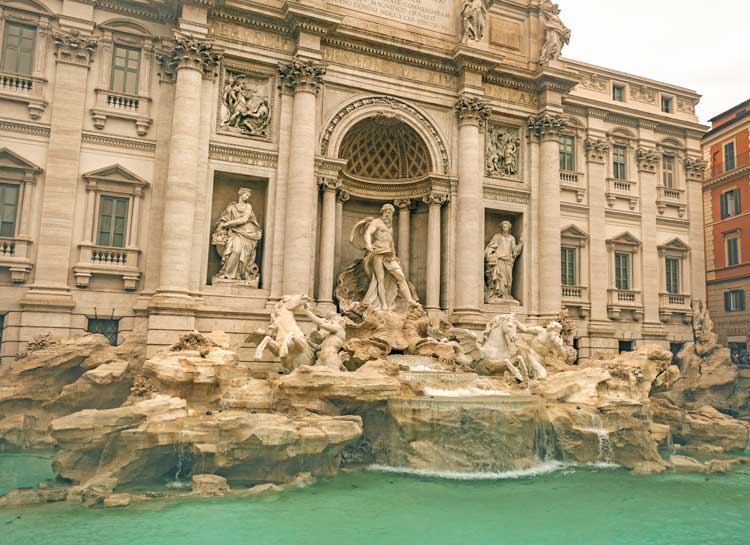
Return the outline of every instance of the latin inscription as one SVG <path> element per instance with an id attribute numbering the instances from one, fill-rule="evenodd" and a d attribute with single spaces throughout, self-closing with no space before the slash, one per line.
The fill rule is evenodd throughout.
<path id="1" fill-rule="evenodd" d="M 330 0 L 331 4 L 346 7 L 353 10 L 400 22 L 427 30 L 448 34 L 455 34 L 454 13 L 454 0 Z"/>

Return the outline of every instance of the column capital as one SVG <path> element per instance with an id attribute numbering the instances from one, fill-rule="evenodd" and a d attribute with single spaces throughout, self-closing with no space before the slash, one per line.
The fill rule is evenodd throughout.
<path id="1" fill-rule="evenodd" d="M 560 135 L 567 125 L 567 121 L 559 115 L 546 112 L 528 118 L 528 126 L 530 135 L 542 139 L 557 139 Z"/>
<path id="2" fill-rule="evenodd" d="M 280 62 L 277 69 L 281 79 L 281 90 L 296 94 L 297 91 L 305 91 L 317 94 L 323 84 L 323 77 L 326 72 L 326 67 L 315 61 L 309 60 L 305 60 L 299 57 L 295 57 L 291 62 L 285 64 Z"/>
<path id="3" fill-rule="evenodd" d="M 198 70 L 205 75 L 211 74 L 223 56 L 223 52 L 215 48 L 213 42 L 186 35 L 175 35 L 172 47 L 158 54 L 158 58 L 167 73 L 173 73 L 182 68 Z"/>
<path id="4" fill-rule="evenodd" d="M 93 61 L 94 53 L 97 47 L 97 40 L 93 36 L 81 34 L 78 30 L 73 30 L 69 31 L 54 31 L 52 34 L 52 39 L 56 49 L 55 54 L 58 62 L 63 62 L 88 67 Z"/>
<path id="5" fill-rule="evenodd" d="M 410 210 L 414 209 L 415 205 L 412 199 L 408 198 L 398 198 L 393 201 L 394 206 L 400 210 Z"/>
<path id="6" fill-rule="evenodd" d="M 459 125 L 464 124 L 472 124 L 480 126 L 484 125 L 485 121 L 489 118 L 491 111 L 489 104 L 484 98 L 467 95 L 461 95 L 455 105 L 454 108 L 458 117 Z"/>
<path id="7" fill-rule="evenodd" d="M 347 191 L 341 188 L 340 187 L 337 191 L 337 201 L 341 203 L 347 202 L 350 198 L 350 193 Z"/>
<path id="8" fill-rule="evenodd" d="M 638 169 L 639 171 L 651 173 L 655 173 L 659 159 L 659 155 L 655 149 L 643 148 L 638 148 L 636 151 L 636 157 Z"/>
<path id="9" fill-rule="evenodd" d="M 437 192 L 432 192 L 422 197 L 423 202 L 431 206 L 434 205 L 441 206 L 449 201 L 449 197 L 447 193 Z"/>
<path id="10" fill-rule="evenodd" d="M 584 141 L 584 147 L 588 161 L 601 163 L 605 162 L 606 155 L 610 146 L 606 140 L 587 137 Z"/>
<path id="11" fill-rule="evenodd" d="M 341 182 L 337 178 L 328 176 L 318 176 L 317 184 L 319 189 L 320 190 L 325 192 L 328 191 L 334 192 L 341 188 Z"/>
<path id="12" fill-rule="evenodd" d="M 702 181 L 704 171 L 707 166 L 707 162 L 700 159 L 701 158 L 685 157 L 684 164 L 687 180 Z"/>

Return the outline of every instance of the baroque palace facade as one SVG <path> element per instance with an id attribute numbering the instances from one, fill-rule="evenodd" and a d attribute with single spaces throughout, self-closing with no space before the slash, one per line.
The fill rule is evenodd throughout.
<path id="1" fill-rule="evenodd" d="M 224 330 L 239 344 L 254 329 L 267 323 L 271 306 L 285 294 L 308 294 L 321 308 L 335 308 L 337 278 L 363 252 L 349 241 L 354 227 L 389 203 L 394 207 L 393 229 L 398 259 L 428 313 L 477 329 L 497 312 L 515 312 L 528 321 L 544 323 L 565 308 L 577 324 L 576 342 L 582 359 L 598 351 L 627 350 L 641 342 L 680 343 L 691 339 L 692 303 L 705 299 L 700 140 L 704 130 L 694 113 L 699 96 L 693 91 L 560 57 L 570 34 L 550 0 L 149 0 L 5 0 L 1 6 L 0 119 L 0 305 L 3 361 L 10 360 L 38 335 L 101 331 L 113 339 L 135 329 L 146 333 L 150 351 L 172 343 L 184 330 Z"/>

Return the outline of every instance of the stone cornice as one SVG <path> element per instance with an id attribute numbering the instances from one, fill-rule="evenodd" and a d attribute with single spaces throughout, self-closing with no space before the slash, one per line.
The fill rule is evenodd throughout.
<path id="1" fill-rule="evenodd" d="M 12 120 L 0 119 L 0 131 L 5 131 L 49 138 L 51 130 L 49 126 L 28 124 L 15 121 Z"/>
<path id="2" fill-rule="evenodd" d="M 312 6 L 292 1 L 286 1 L 282 9 L 283 13 L 291 32 L 296 33 L 302 31 L 320 35 L 323 35 L 333 31 L 341 21 L 342 17 Z"/>
<path id="3" fill-rule="evenodd" d="M 209 23 L 214 19 L 228 21 L 283 35 L 287 35 L 291 36 L 288 26 L 283 20 L 279 14 L 278 18 L 267 14 L 255 12 L 251 14 L 229 7 L 224 6 L 209 9 Z"/>
<path id="4" fill-rule="evenodd" d="M 310 61 L 296 57 L 290 62 L 285 64 L 281 62 L 278 66 L 278 72 L 280 77 L 282 90 L 293 93 L 300 91 L 305 91 L 317 93 L 323 84 L 323 77 L 326 72 L 326 68 L 321 64 L 315 61 Z"/>
<path id="5" fill-rule="evenodd" d="M 750 174 L 750 164 L 748 164 L 743 166 L 722 174 L 714 178 L 708 179 L 703 185 L 703 189 L 705 190 L 722 184 Z"/>
<path id="6" fill-rule="evenodd" d="M 173 21 L 178 15 L 177 4 L 170 2 L 162 2 L 158 1 L 135 3 L 122 0 L 96 0 L 94 3 L 98 9 L 112 12 L 132 17 L 151 20 L 166 23 Z"/>
<path id="7" fill-rule="evenodd" d="M 152 141 L 139 140 L 133 139 L 113 137 L 104 135 L 100 133 L 92 133 L 84 132 L 81 136 L 82 143 L 104 146 L 110 148 L 117 148 L 128 149 L 153 154 L 156 150 L 156 143 Z"/>
<path id="8" fill-rule="evenodd" d="M 263 151 L 244 148 L 239 148 L 216 143 L 209 143 L 209 160 L 217 160 L 245 164 L 265 168 L 276 168 L 278 159 L 278 154 L 274 152 Z"/>
<path id="9" fill-rule="evenodd" d="M 502 202 L 507 202 L 525 205 L 529 204 L 531 196 L 531 192 L 529 190 L 519 189 L 512 189 L 504 187 L 484 185 L 483 190 L 483 199 Z"/>
<path id="10" fill-rule="evenodd" d="M 448 196 L 456 191 L 458 179 L 446 176 L 431 174 L 418 179 L 400 180 L 373 180 L 357 177 L 344 172 L 341 174 L 342 190 L 348 194 L 364 198 L 382 201 L 386 194 L 393 199 L 420 199 L 432 193 Z"/>

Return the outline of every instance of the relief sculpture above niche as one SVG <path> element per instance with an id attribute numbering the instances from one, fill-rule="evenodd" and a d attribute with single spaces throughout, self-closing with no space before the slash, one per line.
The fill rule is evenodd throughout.
<path id="1" fill-rule="evenodd" d="M 226 69 L 223 74 L 222 88 L 219 109 L 219 133 L 262 139 L 269 139 L 270 131 L 272 112 L 272 78 L 266 75 L 249 73 Z"/>
<path id="2" fill-rule="evenodd" d="M 519 179 L 521 174 L 521 141 L 519 129 L 491 124 L 486 134 L 486 175 L 490 177 Z"/>

